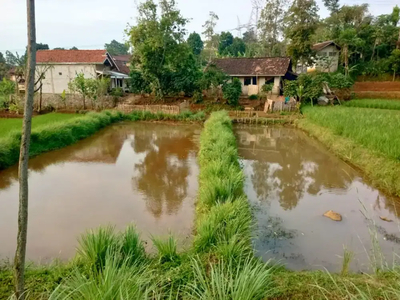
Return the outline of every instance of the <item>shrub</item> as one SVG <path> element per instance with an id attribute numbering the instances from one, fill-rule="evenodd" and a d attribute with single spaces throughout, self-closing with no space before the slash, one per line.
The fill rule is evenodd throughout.
<path id="1" fill-rule="evenodd" d="M 258 99 L 258 95 L 257 94 L 253 94 L 249 96 L 249 99 L 252 100 L 257 100 Z"/>
<path id="2" fill-rule="evenodd" d="M 167 239 L 163 240 L 159 238 L 152 237 L 152 241 L 154 245 L 157 249 L 160 263 L 179 261 L 179 257 L 177 253 L 177 245 L 176 241 L 172 235 L 169 235 Z"/>
<path id="3" fill-rule="evenodd" d="M 208 299 L 223 300 L 227 299 L 238 300 L 249 300 L 266 299 L 266 297 L 273 295 L 273 281 L 272 276 L 274 269 L 266 264 L 259 262 L 250 256 L 246 258 L 242 259 L 238 262 L 232 258 L 224 260 L 216 264 L 210 264 L 205 268 L 199 259 L 193 259 L 192 263 L 194 276 L 194 282 L 186 287 L 187 299 Z"/>
<path id="4" fill-rule="evenodd" d="M 262 86 L 262 91 L 266 93 L 268 93 L 272 91 L 273 89 L 274 83 L 267 83 Z"/>
<path id="5" fill-rule="evenodd" d="M 240 80 L 237 78 L 233 78 L 232 81 L 223 85 L 223 94 L 224 98 L 228 101 L 228 104 L 234 106 L 238 105 L 239 99 L 242 92 L 242 86 Z"/>

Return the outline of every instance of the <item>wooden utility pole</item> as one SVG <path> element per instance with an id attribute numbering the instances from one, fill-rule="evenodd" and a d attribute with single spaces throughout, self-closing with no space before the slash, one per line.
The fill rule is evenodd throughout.
<path id="1" fill-rule="evenodd" d="M 28 169 L 29 151 L 31 132 L 31 127 L 33 108 L 34 89 L 35 79 L 36 55 L 36 39 L 35 16 L 35 0 L 27 0 L 27 34 L 28 38 L 27 55 L 28 55 L 27 62 L 26 82 L 25 91 L 24 115 L 20 151 L 18 175 L 19 177 L 19 201 L 18 224 L 17 246 L 15 256 L 14 265 L 15 297 L 19 300 L 25 300 L 24 285 L 24 280 L 25 262 L 27 238 L 28 212 Z"/>

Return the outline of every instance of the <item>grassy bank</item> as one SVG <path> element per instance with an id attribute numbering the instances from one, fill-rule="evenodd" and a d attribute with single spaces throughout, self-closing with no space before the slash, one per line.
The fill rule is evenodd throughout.
<path id="1" fill-rule="evenodd" d="M 376 99 L 355 99 L 357 100 L 353 100 L 346 102 L 344 102 L 344 106 L 349 107 L 372 108 L 381 109 L 397 110 L 400 110 L 400 100 L 396 100 Z"/>
<path id="2" fill-rule="evenodd" d="M 398 178 L 400 171 L 400 136 L 398 132 L 400 125 L 400 112 L 396 111 L 388 111 L 346 107 L 306 107 L 304 111 L 305 118 L 297 121 L 297 125 L 314 136 L 330 148 L 333 152 L 346 161 L 351 163 L 364 171 L 373 184 L 395 195 L 400 196 L 400 182 Z"/>
<path id="3" fill-rule="evenodd" d="M 64 122 L 78 117 L 82 117 L 82 115 L 76 114 L 49 113 L 44 115 L 33 117 L 32 122 L 32 129 L 42 126 L 51 124 L 55 124 L 60 122 Z M 0 138 L 4 137 L 8 135 L 14 131 L 22 131 L 22 118 L 9 118 L 1 119 L 0 117 Z"/>
<path id="4" fill-rule="evenodd" d="M 85 115 L 65 114 L 50 114 L 33 118 L 33 122 L 30 151 L 30 156 L 34 156 L 44 152 L 61 148 L 74 143 L 93 134 L 102 128 L 112 123 L 125 120 L 137 121 L 141 120 L 164 121 L 203 121 L 205 117 L 204 113 L 200 112 L 195 114 L 190 112 L 176 115 L 168 115 L 161 113 L 154 114 L 147 112 L 134 112 L 126 114 L 116 111 L 107 111 L 98 113 L 91 112 Z M 21 119 L 2 119 L 0 125 L 0 170 L 8 167 L 18 162 L 20 142 L 21 138 Z"/>

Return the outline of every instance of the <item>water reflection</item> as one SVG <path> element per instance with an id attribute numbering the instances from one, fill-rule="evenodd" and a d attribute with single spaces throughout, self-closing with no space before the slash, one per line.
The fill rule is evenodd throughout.
<path id="1" fill-rule="evenodd" d="M 307 137 L 303 132 L 290 128 L 274 128 L 237 126 L 236 131 L 238 139 L 239 153 L 242 158 L 241 163 L 246 175 L 246 192 L 255 209 L 255 217 L 258 225 L 257 236 L 254 242 L 255 250 L 265 259 L 271 258 L 282 259 L 291 269 L 320 268 L 324 267 L 335 271 L 340 269 L 341 261 L 337 256 L 343 254 L 343 245 L 347 246 L 358 255 L 351 266 L 355 270 L 364 270 L 368 268 L 368 257 L 365 251 L 371 249 L 371 241 L 368 229 L 372 219 L 375 223 L 382 249 L 389 258 L 394 249 L 400 250 L 399 246 L 400 236 L 396 222 L 389 223 L 381 220 L 380 215 L 395 220 L 399 210 L 398 201 L 385 196 L 367 185 L 353 168 L 331 154 L 316 141 Z M 322 216 L 326 210 L 333 210 L 343 215 L 343 222 L 334 222 Z M 371 219 L 366 219 L 362 213 L 364 204 Z"/>
<path id="2" fill-rule="evenodd" d="M 150 234 L 163 235 L 171 231 L 185 239 L 191 235 L 194 212 L 194 200 L 196 195 L 198 167 L 196 163 L 197 141 L 201 127 L 193 126 L 180 126 L 146 123 L 130 123 L 114 125 L 89 138 L 69 147 L 41 155 L 30 160 L 30 196 L 28 246 L 27 253 L 28 259 L 69 258 L 75 253 L 76 238 L 87 229 L 110 223 L 121 229 L 130 223 L 135 222 L 147 241 Z M 18 201 L 17 166 L 0 172 L 0 239 L 2 243 L 0 251 L 0 259 L 13 256 L 15 247 Z"/>
<path id="3" fill-rule="evenodd" d="M 184 136 L 181 131 L 177 131 L 172 128 L 159 132 L 156 137 L 145 129 L 140 134 L 136 134 L 134 139 L 131 144 L 136 153 L 145 153 L 145 158 L 139 163 L 135 164 L 135 174 L 132 179 L 133 188 L 140 191 L 145 195 L 146 201 L 146 205 L 155 217 L 160 217 L 163 213 L 163 207 L 165 206 L 166 213 L 170 214 L 176 212 L 187 195 L 187 189 L 188 185 L 187 178 L 190 173 L 189 157 L 191 150 L 195 149 L 195 144 L 193 140 Z"/>

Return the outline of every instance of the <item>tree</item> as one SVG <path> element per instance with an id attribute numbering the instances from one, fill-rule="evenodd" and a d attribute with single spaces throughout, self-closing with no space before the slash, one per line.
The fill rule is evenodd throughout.
<path id="1" fill-rule="evenodd" d="M 224 98 L 227 99 L 229 105 L 233 105 L 234 106 L 238 105 L 239 99 L 242 92 L 242 85 L 239 79 L 237 78 L 233 78 L 231 82 L 228 82 L 223 85 L 222 89 Z"/>
<path id="2" fill-rule="evenodd" d="M 362 45 L 363 41 L 362 39 L 361 39 L 357 36 L 356 29 L 352 28 L 348 28 L 340 32 L 340 35 L 338 39 L 339 44 L 342 46 L 342 55 L 345 66 L 345 73 L 348 77 L 349 73 L 349 58 L 352 53 L 351 48 L 357 49 L 356 48 Z"/>
<path id="3" fill-rule="evenodd" d="M 108 45 L 107 42 L 104 46 L 108 53 L 112 55 L 125 55 L 129 53 L 129 47 L 127 44 L 121 43 L 115 40 L 112 40 Z"/>
<path id="4" fill-rule="evenodd" d="M 46 73 L 49 69 L 53 67 L 52 65 L 41 65 L 38 67 L 36 67 L 35 74 L 36 72 L 35 91 L 34 89 L 35 94 L 38 90 L 40 94 L 39 96 L 39 99 L 38 112 L 41 112 L 42 106 L 42 93 L 43 81 L 45 78 Z"/>
<path id="5" fill-rule="evenodd" d="M 49 48 L 48 44 L 37 43 L 36 46 L 36 50 L 49 50 Z"/>
<path id="6" fill-rule="evenodd" d="M 26 91 L 24 109 L 24 115 L 20 150 L 19 161 L 19 168 L 18 170 L 20 187 L 19 192 L 18 230 L 17 239 L 17 245 L 14 263 L 15 295 L 17 299 L 25 300 L 24 283 L 24 276 L 27 236 L 28 214 L 28 167 L 31 129 L 33 106 L 35 72 L 36 58 L 36 38 L 35 15 L 35 0 L 27 0 L 27 21 L 28 33 L 27 62 Z"/>
<path id="7" fill-rule="evenodd" d="M 243 40 L 246 45 L 252 44 L 257 42 L 257 37 L 255 32 L 254 29 L 250 29 L 250 30 L 245 32 L 243 35 Z"/>
<path id="8" fill-rule="evenodd" d="M 228 51 L 231 55 L 235 57 L 242 56 L 245 54 L 246 50 L 246 46 L 244 42 L 241 38 L 237 37 L 235 37 L 232 44 L 229 48 Z"/>
<path id="9" fill-rule="evenodd" d="M 65 48 L 61 47 L 57 47 L 52 50 L 67 50 Z"/>
<path id="10" fill-rule="evenodd" d="M 303 66 L 306 63 L 311 63 L 312 53 L 313 55 L 312 46 L 312 37 L 315 32 L 318 25 L 318 13 L 317 15 L 318 8 L 315 0 L 296 0 L 290 8 L 285 18 L 287 27 L 285 31 L 286 38 L 290 40 L 290 43 L 287 48 L 287 53 L 291 56 L 295 63 L 296 64 L 299 60 Z"/>
<path id="11" fill-rule="evenodd" d="M 325 6 L 331 13 L 332 14 L 338 12 L 340 6 L 339 4 L 339 0 L 323 0 L 323 2 Z"/>
<path id="12" fill-rule="evenodd" d="M 258 24 L 258 28 L 260 35 L 260 40 L 264 47 L 266 51 L 266 56 L 275 56 L 274 48 L 276 48 L 283 33 L 285 12 L 284 8 L 288 0 L 267 0 L 265 7 L 261 11 L 260 18 Z M 276 54 L 281 55 L 281 52 Z"/>
<path id="13" fill-rule="evenodd" d="M 199 34 L 195 32 L 194 32 L 190 34 L 187 40 L 187 42 L 189 46 L 192 50 L 193 54 L 197 55 L 198 57 L 201 53 L 204 47 L 204 44 Z"/>
<path id="14" fill-rule="evenodd" d="M 4 57 L 2 53 L 0 51 L 0 80 L 3 80 L 4 77 L 6 77 L 8 69 L 5 58 Z"/>
<path id="15" fill-rule="evenodd" d="M 228 55 L 229 53 L 228 49 L 233 43 L 233 39 L 234 41 L 233 35 L 229 32 L 223 32 L 220 34 L 219 41 L 218 51 L 220 55 Z"/>
<path id="16" fill-rule="evenodd" d="M 135 69 L 139 70 L 145 81 L 149 82 L 152 90 L 155 94 L 157 99 L 161 99 L 168 94 L 175 94 L 179 89 L 178 85 L 174 78 L 184 76 L 185 69 L 180 68 L 186 60 L 191 60 L 192 53 L 184 38 L 186 33 L 185 26 L 188 20 L 182 17 L 173 0 L 162 0 L 159 5 L 161 13 L 157 14 L 157 6 L 152 0 L 148 0 L 139 6 L 139 13 L 137 25 L 130 28 L 129 32 L 131 45 L 134 50 L 132 60 L 132 64 Z"/>
<path id="17" fill-rule="evenodd" d="M 71 50 L 79 50 L 77 47 L 73 46 L 73 47 L 69 49 Z"/>
<path id="18" fill-rule="evenodd" d="M 215 33 L 215 29 L 217 22 L 219 19 L 218 14 L 217 16 L 214 12 L 210 11 L 209 16 L 209 18 L 202 27 L 205 29 L 202 33 L 206 38 L 206 47 L 209 53 L 209 60 L 210 62 L 213 56 L 213 53 L 217 47 L 218 43 L 218 38 L 216 34 Z"/>
<path id="19" fill-rule="evenodd" d="M 393 72 L 393 81 L 395 81 L 396 73 L 398 73 L 400 70 L 400 49 L 394 49 L 390 57 L 391 67 L 391 68 Z"/>
<path id="20" fill-rule="evenodd" d="M 85 78 L 83 73 L 80 73 L 76 75 L 76 76 L 73 80 L 68 83 L 68 87 L 71 92 L 74 93 L 79 93 L 82 97 L 83 105 L 83 109 L 86 110 L 86 99 L 90 94 L 90 92 L 87 81 Z"/>

